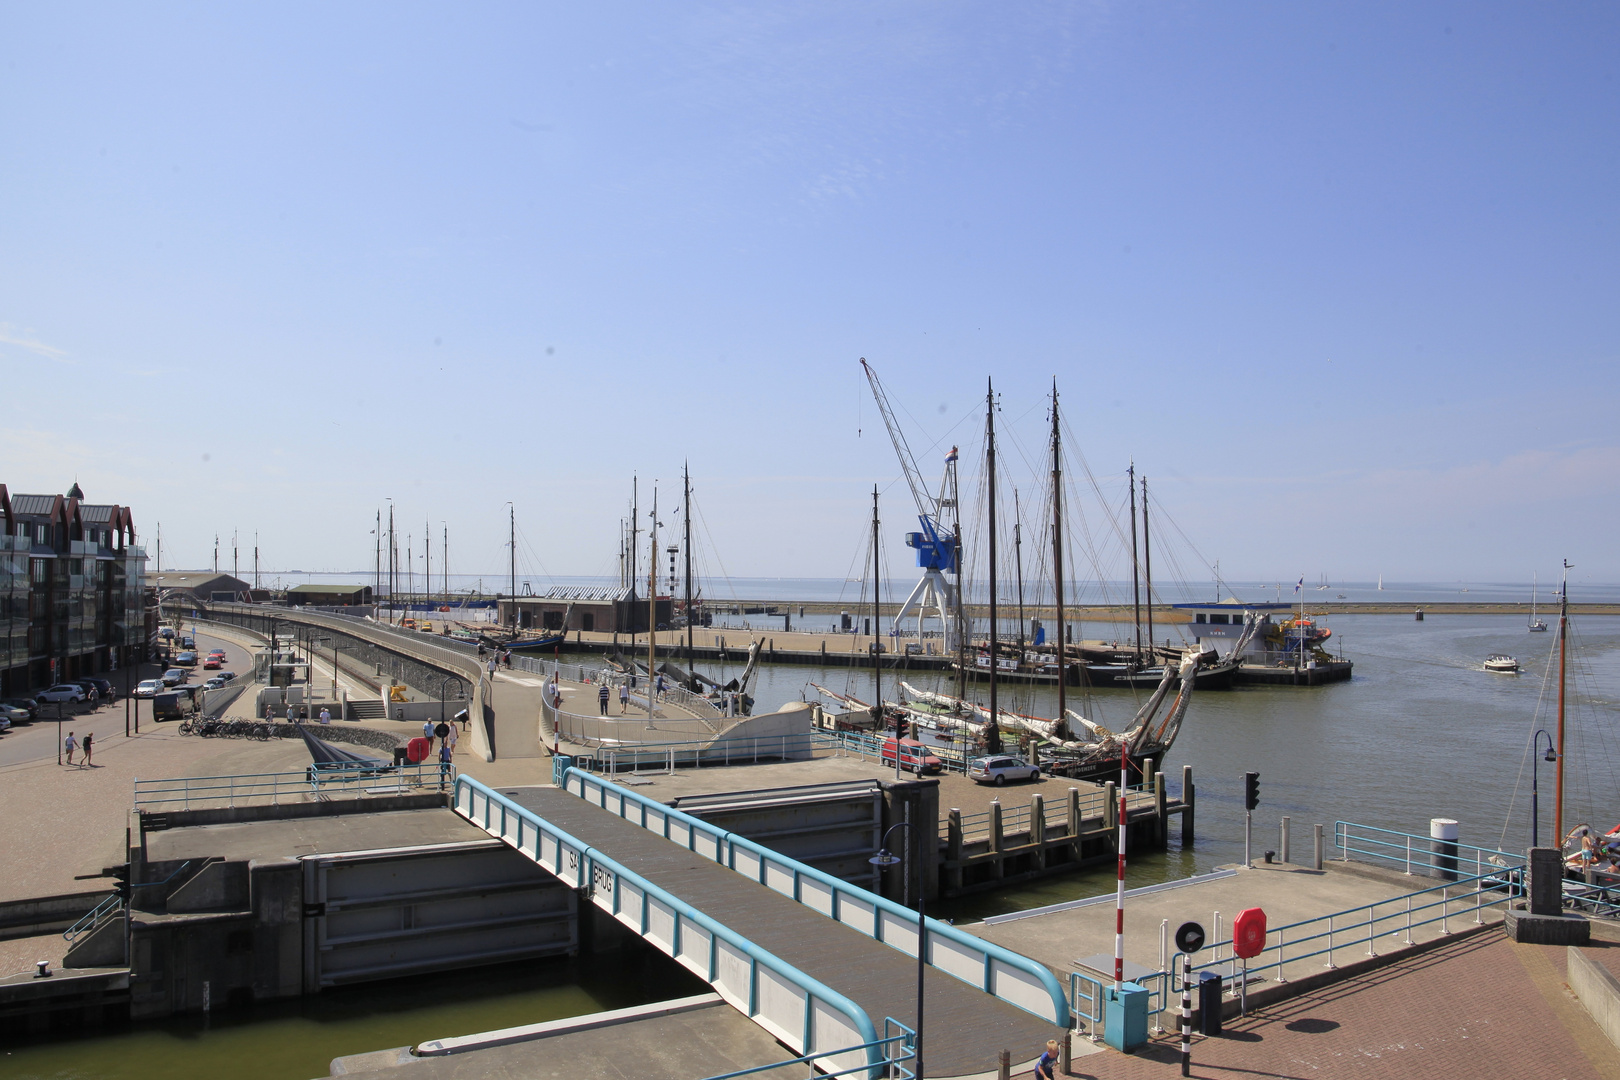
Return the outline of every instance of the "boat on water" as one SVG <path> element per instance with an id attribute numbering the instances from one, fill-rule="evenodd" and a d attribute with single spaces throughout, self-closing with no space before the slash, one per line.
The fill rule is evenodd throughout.
<path id="1" fill-rule="evenodd" d="M 1519 663 L 1514 657 L 1504 654 L 1493 654 L 1484 661 L 1482 666 L 1485 671 L 1499 673 L 1512 673 L 1516 674 L 1519 670 Z"/>
<path id="2" fill-rule="evenodd" d="M 1537 618 L 1537 609 L 1536 580 L 1533 573 L 1532 597 L 1529 621 L 1527 629 L 1531 632 L 1545 632 L 1548 628 L 1546 622 Z"/>

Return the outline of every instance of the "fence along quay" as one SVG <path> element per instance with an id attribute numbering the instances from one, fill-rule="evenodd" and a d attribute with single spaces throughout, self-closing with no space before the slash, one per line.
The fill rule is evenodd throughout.
<path id="1" fill-rule="evenodd" d="M 838 1051 L 859 1046 L 874 1074 L 884 1066 L 878 1018 L 910 1019 L 916 990 L 917 918 L 915 912 L 667 806 L 579 770 L 568 769 L 561 788 L 520 788 L 499 792 L 466 776 L 456 779 L 455 811 L 584 893 L 599 907 L 715 987 L 726 1001 L 802 1055 L 829 1054 L 817 1067 L 846 1070 L 861 1063 Z M 1065 989 L 1044 965 L 931 919 L 926 938 L 928 1015 L 924 1040 L 930 1070 L 944 1076 L 992 1071 L 1000 1048 L 1039 1046 L 1070 1022 Z"/>

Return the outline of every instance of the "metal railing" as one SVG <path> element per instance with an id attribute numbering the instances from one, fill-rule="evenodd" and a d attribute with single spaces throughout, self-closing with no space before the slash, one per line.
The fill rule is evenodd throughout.
<path id="1" fill-rule="evenodd" d="M 1004 835 L 1014 835 L 1029 832 L 1031 826 L 1032 802 L 1020 805 L 1008 805 L 1002 807 L 1002 826 Z M 988 810 L 960 816 L 963 842 L 971 842 L 988 837 L 990 833 L 992 812 Z M 1048 830 L 1053 828 L 1068 829 L 1068 803 L 1066 790 L 1063 796 L 1045 801 L 1043 809 L 1044 824 Z M 1101 817 L 1106 813 L 1108 800 L 1105 791 L 1082 791 L 1079 798 L 1079 815 L 1082 820 Z M 1151 789 L 1134 785 L 1130 790 L 1130 807 L 1140 805 L 1140 797 L 1145 792 L 1151 794 Z M 940 839 L 948 840 L 949 820 L 942 818 L 940 822 Z"/>
<path id="2" fill-rule="evenodd" d="M 632 676 L 600 664 L 573 663 L 516 655 L 512 655 L 511 668 L 550 678 L 554 675 L 561 680 L 590 685 L 607 684 L 616 691 L 619 685 L 631 682 Z M 666 677 L 666 688 L 659 697 L 706 719 L 724 719 L 724 714 L 713 702 L 678 685 Z M 642 674 L 634 677 L 633 688 L 640 689 L 650 681 Z M 645 697 L 641 706 L 645 708 Z"/>
<path id="3" fill-rule="evenodd" d="M 62 936 L 70 944 L 81 934 L 92 931 L 104 921 L 123 908 L 123 897 L 116 892 L 109 895 L 67 929 Z"/>
<path id="4" fill-rule="evenodd" d="M 713 725 L 706 719 L 695 717 L 671 717 L 658 710 L 653 717 L 629 713 L 621 717 L 590 716 L 558 709 L 546 704 L 545 709 L 558 739 L 582 745 L 600 746 L 641 744 L 647 742 L 649 735 L 669 740 L 672 736 L 711 737 L 715 734 Z"/>
<path id="5" fill-rule="evenodd" d="M 610 783 L 592 774 L 570 768 L 563 773 L 561 787 L 585 800 L 730 869 L 907 955 L 916 957 L 920 947 L 931 966 L 1057 1025 L 1068 1026 L 1069 1008 L 1062 986 L 1044 965 L 937 920 L 927 920 L 925 939 L 919 942 L 917 913 L 913 910 L 631 790 Z"/>
<path id="6" fill-rule="evenodd" d="M 427 763 L 397 766 L 360 763 L 315 763 L 303 770 L 291 772 L 135 780 L 134 805 L 137 809 L 194 809 L 262 803 L 298 802 L 330 797 L 332 790 L 374 795 L 447 788 L 458 778 L 454 763 Z"/>
<path id="7" fill-rule="evenodd" d="M 1334 823 L 1334 847 L 1341 852 L 1341 861 L 1347 861 L 1353 855 L 1369 861 L 1403 867 L 1406 874 L 1435 872 L 1455 872 L 1460 866 L 1489 864 L 1500 867 L 1523 867 L 1526 863 L 1524 854 L 1442 840 L 1344 821 Z M 1444 853 L 1434 848 L 1441 843 L 1447 847 Z"/>
<path id="8" fill-rule="evenodd" d="M 883 756 L 884 745 L 892 738 L 854 731 L 823 729 L 825 734 L 839 738 L 846 750 L 861 756 L 875 759 L 893 765 L 893 755 Z M 969 759 L 983 755 L 966 749 L 925 744 L 923 750 L 939 759 L 946 771 L 965 773 Z"/>
<path id="9" fill-rule="evenodd" d="M 862 1071 L 875 1080 L 885 1067 L 882 1043 L 869 1016 L 854 1002 L 607 855 L 589 846 L 528 809 L 465 775 L 456 781 L 453 804 L 455 811 L 523 853 L 691 971 L 708 981 L 727 1002 L 826 1071 Z M 569 775 L 583 778 L 586 774 L 569 769 Z"/>
<path id="10" fill-rule="evenodd" d="M 692 740 L 595 747 L 591 754 L 574 757 L 570 761 L 577 767 L 609 776 L 650 770 L 670 772 L 679 767 L 721 766 L 770 760 L 800 759 L 842 753 L 842 743 L 824 731 L 770 736 L 722 736 L 712 740 Z"/>
<path id="11" fill-rule="evenodd" d="M 875 1047 L 883 1056 L 883 1063 L 888 1069 L 880 1075 L 897 1080 L 916 1080 L 914 1065 L 916 1056 L 915 1031 L 891 1017 L 886 1017 L 884 1022 L 885 1036 L 874 1043 L 831 1052 L 826 1057 L 869 1050 Z M 839 1077 L 870 1073 L 871 1066 L 867 1065 L 827 1073 L 815 1068 L 816 1060 L 814 1056 L 802 1056 L 708 1077 L 704 1080 L 732 1080 L 794 1065 L 810 1066 L 808 1076 Z"/>

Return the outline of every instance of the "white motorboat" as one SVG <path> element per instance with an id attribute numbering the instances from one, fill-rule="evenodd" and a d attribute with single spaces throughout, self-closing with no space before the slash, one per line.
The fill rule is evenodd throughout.
<path id="1" fill-rule="evenodd" d="M 1483 663 L 1483 668 L 1487 671 L 1501 673 L 1517 673 L 1519 669 L 1519 664 L 1515 657 L 1503 654 L 1492 654 Z"/>

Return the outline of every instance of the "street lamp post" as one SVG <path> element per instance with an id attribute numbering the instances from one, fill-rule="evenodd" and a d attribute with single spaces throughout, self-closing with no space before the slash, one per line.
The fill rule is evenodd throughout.
<path id="1" fill-rule="evenodd" d="M 926 943 L 927 937 L 922 852 L 920 835 L 907 820 L 891 826 L 883 835 L 878 853 L 868 860 L 871 865 L 888 868 L 902 861 L 888 850 L 888 838 L 897 829 L 905 829 L 912 833 L 916 848 L 918 931 L 917 954 L 917 999 L 914 1038 L 914 1076 L 921 1080 L 923 1075 L 924 981 L 927 953 Z"/>
<path id="2" fill-rule="evenodd" d="M 1532 787 L 1532 847 L 1539 847 L 1539 810 L 1537 781 L 1540 761 L 1545 760 L 1551 763 L 1558 761 L 1558 754 L 1554 747 L 1552 735 L 1544 729 L 1538 729 L 1533 736 Z M 1546 736 L 1547 744 L 1544 757 L 1539 753 L 1541 736 Z"/>
<path id="3" fill-rule="evenodd" d="M 446 701 L 446 688 L 449 681 L 454 680 L 461 684 L 465 683 L 460 676 L 451 674 L 444 677 L 441 681 L 441 689 L 440 698 L 441 710 L 440 723 L 445 723 Z"/>

